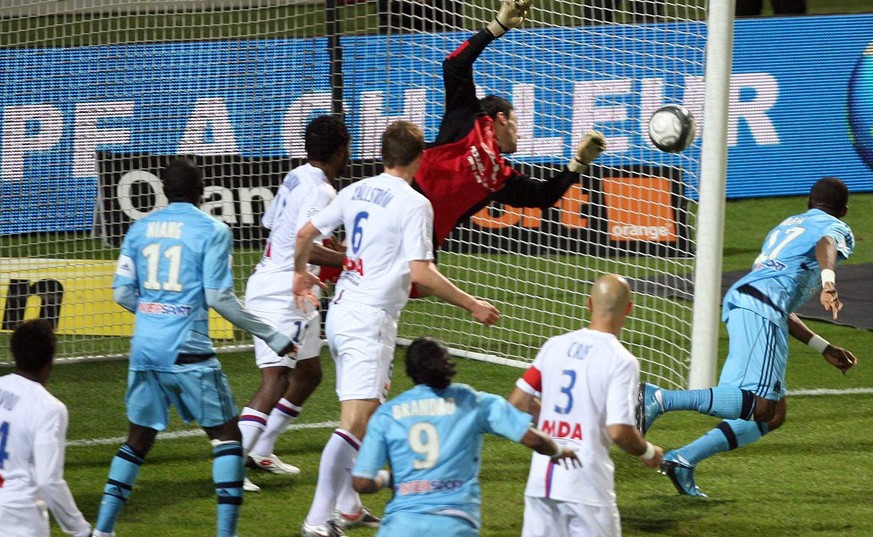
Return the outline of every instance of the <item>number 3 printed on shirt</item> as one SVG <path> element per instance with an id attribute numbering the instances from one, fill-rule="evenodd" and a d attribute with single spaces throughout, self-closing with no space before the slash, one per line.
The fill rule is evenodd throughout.
<path id="1" fill-rule="evenodd" d="M 555 405 L 554 409 L 557 414 L 568 414 L 571 410 L 574 402 L 573 398 L 572 389 L 574 387 L 576 380 L 576 371 L 571 369 L 562 370 L 562 377 L 567 377 L 562 384 L 564 384 L 561 389 L 562 393 L 566 394 L 566 405 L 562 407 Z"/>

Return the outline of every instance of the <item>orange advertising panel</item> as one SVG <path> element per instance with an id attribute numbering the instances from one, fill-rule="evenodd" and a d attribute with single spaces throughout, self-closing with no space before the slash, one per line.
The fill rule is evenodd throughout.
<path id="1" fill-rule="evenodd" d="M 675 242 L 677 240 L 675 214 L 672 204 L 672 181 L 666 178 L 656 177 L 634 177 L 619 176 L 602 178 L 602 186 L 607 216 L 609 239 L 616 242 L 637 241 Z"/>
<path id="2" fill-rule="evenodd" d="M 517 251 L 528 255 L 577 253 L 587 255 L 616 255 L 635 254 L 679 257 L 693 255 L 693 247 L 689 239 L 689 228 L 685 220 L 687 199 L 681 168 L 632 166 L 624 169 L 592 166 L 588 173 L 582 176 L 580 182 L 571 186 L 551 208 L 517 208 L 497 203 L 484 208 L 472 216 L 470 224 L 456 233 L 457 240 L 448 242 L 447 249 L 462 253 Z M 525 169 L 530 176 L 548 176 L 555 173 L 555 167 Z"/>
<path id="3" fill-rule="evenodd" d="M 484 229 L 500 229 L 512 226 L 535 229 L 540 227 L 543 219 L 543 211 L 539 208 L 515 208 L 507 206 L 501 211 L 495 211 L 489 207 L 485 207 L 474 215 L 471 220 L 474 225 Z M 589 203 L 589 196 L 585 193 L 580 185 L 576 184 L 570 187 L 561 199 L 555 204 L 555 208 L 560 209 L 560 221 L 563 226 L 570 229 L 588 228 L 588 218 L 584 216 L 583 207 Z"/>

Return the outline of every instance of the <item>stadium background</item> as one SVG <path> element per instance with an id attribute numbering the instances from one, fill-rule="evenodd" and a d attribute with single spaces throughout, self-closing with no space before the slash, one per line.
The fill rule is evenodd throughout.
<path id="1" fill-rule="evenodd" d="M 792 364 L 799 369 L 788 384 L 804 388 L 855 389 L 858 393 L 833 397 L 797 397 L 796 425 L 744 453 L 737 453 L 707 468 L 706 478 L 722 498 L 701 507 L 669 496 L 669 485 L 639 471 L 632 460 L 619 462 L 619 475 L 629 478 L 619 488 L 627 535 L 744 535 L 759 531 L 771 535 L 872 535 L 869 495 L 860 480 L 873 460 L 867 421 L 873 402 L 865 390 L 871 386 L 871 375 L 861 369 L 845 380 L 814 362 L 808 350 L 794 346 Z M 858 117 L 863 126 L 864 115 L 849 116 L 849 96 L 863 104 L 871 86 L 851 86 L 870 79 L 851 76 L 864 68 L 863 52 L 869 39 L 870 16 L 861 16 L 738 21 L 734 72 L 749 75 L 750 89 L 738 89 L 738 102 L 753 102 L 762 97 L 755 88 L 778 89 L 778 104 L 769 115 L 781 143 L 755 143 L 755 126 L 737 120 L 737 145 L 730 146 L 729 196 L 746 197 L 742 188 L 738 192 L 734 176 L 751 176 L 747 194 L 758 196 L 802 193 L 814 179 L 823 174 L 843 175 L 855 191 L 870 191 L 870 172 L 852 144 L 848 117 Z M 89 518 L 95 514 L 99 487 L 114 445 L 89 446 L 89 441 L 122 434 L 124 427 L 121 408 L 123 364 L 84 364 L 59 370 L 52 387 L 71 405 L 71 439 L 82 443 L 70 450 L 70 480 Z M 203 535 L 190 520 L 209 525 L 211 513 L 204 439 L 169 440 L 155 453 L 135 503 L 124 516 L 122 527 L 131 535 Z M 483 473 L 486 507 L 486 535 L 512 535 L 518 516 L 505 523 L 506 511 L 520 513 L 519 484 L 527 458 L 523 452 L 490 441 Z M 776 216 L 796 212 L 802 198 L 737 202 L 729 206 L 726 269 L 744 267 L 754 255 L 764 231 Z M 304 505 L 311 495 L 312 475 L 291 485 L 266 477 L 270 495 L 249 499 L 244 535 L 283 535 L 292 533 L 304 507 L 287 505 L 289 497 Z M 461 380 L 500 393 L 509 390 L 515 371 L 464 362 Z M 0 224 L 15 226 L 50 221 L 58 211 L 39 202 L 0 207 Z M 93 177 L 58 191 L 72 221 L 87 223 L 93 199 L 81 193 L 97 188 Z M 74 168 L 74 138 L 64 138 L 54 154 L 28 157 L 23 169 L 39 170 L 42 157 L 53 159 L 43 168 L 69 175 Z M 282 449 L 314 467 L 325 435 L 306 431 L 283 442 Z M 666 421 L 655 440 L 672 444 L 689 439 L 690 431 L 702 425 L 691 417 Z M 250 393 L 253 388 L 248 355 L 226 358 L 238 394 Z M 858 350 L 870 348 L 869 334 L 816 325 L 826 337 Z M 334 416 L 328 380 L 306 421 L 316 425 Z M 849 216 L 862 248 L 870 229 L 866 219 Z M 25 184 L 5 174 L 5 153 L 1 202 L 15 198 L 8 189 Z M 776 56 L 766 43 L 797 53 L 791 60 L 772 65 Z M 868 196 L 853 197 L 852 210 L 870 214 Z M 14 64 L 3 64 L 4 87 L 16 85 Z M 749 33 L 745 46 L 740 46 L 741 29 L 757 27 L 762 33 Z M 14 249 L 15 239 L 3 239 L 3 258 Z M 791 499 L 784 502 L 767 498 L 774 488 Z M 759 517 L 742 512 L 763 508 L 765 515 Z M 41 207 L 39 212 L 19 213 L 21 207 Z M 811 154 L 816 156 L 812 167 L 804 157 Z M 762 35 L 780 35 L 780 39 L 762 39 Z M 405 380 L 397 378 L 397 389 L 402 389 Z M 856 261 L 871 260 L 864 252 Z M 33 87 L 22 91 L 33 96 Z"/>

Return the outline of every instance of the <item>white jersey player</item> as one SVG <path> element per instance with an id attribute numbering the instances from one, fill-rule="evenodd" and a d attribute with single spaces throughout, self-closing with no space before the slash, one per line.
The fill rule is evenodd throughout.
<path id="1" fill-rule="evenodd" d="M 17 327 L 11 338 L 10 344 L 16 366 L 14 373 L 0 377 L 0 533 L 5 537 L 48 537 L 50 533 L 48 514 L 49 510 L 64 532 L 75 537 L 87 537 L 92 529 L 78 509 L 63 475 L 68 414 L 66 406 L 47 391 L 44 385 L 50 373 L 56 345 L 55 337 L 51 325 L 45 321 L 27 321 Z"/>
<path id="2" fill-rule="evenodd" d="M 336 191 L 323 170 L 308 163 L 293 170 L 286 176 L 262 222 L 265 227 L 271 230 L 263 256 L 246 284 L 245 307 L 284 332 L 293 336 L 298 346 L 298 361 L 317 357 L 320 349 L 320 336 L 317 325 L 318 311 L 301 311 L 295 307 L 290 281 L 293 276 L 293 256 L 297 231 L 315 214 L 326 206 L 336 195 Z M 262 368 L 282 366 L 293 367 L 296 361 L 289 356 L 280 357 L 261 340 L 255 337 L 254 344 L 257 365 Z M 317 275 L 321 267 L 317 265 L 310 265 L 308 269 Z M 314 293 L 321 290 L 316 286 Z"/>
<path id="3" fill-rule="evenodd" d="M 309 162 L 292 170 L 284 179 L 262 222 L 270 231 L 263 256 L 246 285 L 245 307 L 292 337 L 298 345 L 297 358 L 280 357 L 258 338 L 254 339 L 256 362 L 262 373 L 261 386 L 241 412 L 239 424 L 242 432 L 244 449 L 249 456 L 250 465 L 268 472 L 295 475 L 300 470 L 279 460 L 273 453 L 273 448 L 280 433 L 296 420 L 305 401 L 318 386 L 323 373 L 318 358 L 321 347 L 319 311 L 315 309 L 302 310 L 295 307 L 291 286 L 293 277 L 295 244 L 298 230 L 337 195 L 332 182 L 344 172 L 348 162 L 350 137 L 345 124 L 335 116 L 320 116 L 308 123 L 304 137 Z M 341 267 L 344 254 L 317 244 L 308 269 L 318 274 L 320 263 Z M 246 479 L 246 490 L 257 491 L 258 487 Z M 313 292 L 318 294 L 319 288 L 315 285 Z M 326 237 L 317 237 L 319 243 Z"/>
<path id="4" fill-rule="evenodd" d="M 378 519 L 365 510 L 351 485 L 349 470 L 353 465 L 370 416 L 385 399 L 389 385 L 398 319 L 414 283 L 446 301 L 470 311 L 475 319 L 488 325 L 497 321 L 499 314 L 494 307 L 463 292 L 442 275 L 433 263 L 432 244 L 433 211 L 429 201 L 410 186 L 412 177 L 418 167 L 425 144 L 421 130 L 413 124 L 401 121 L 391 124 L 383 135 L 382 154 L 385 173 L 353 184 L 340 192 L 338 197 L 300 230 L 296 243 L 294 290 L 301 308 L 307 301 L 316 306 L 319 298 L 311 291 L 318 278 L 306 270 L 315 237 L 329 234 L 340 225 L 344 225 L 347 239 L 345 269 L 339 279 L 328 313 L 326 331 L 337 370 L 337 394 L 341 402 L 340 426 L 331 437 L 323 452 L 314 500 L 303 526 L 302 536 L 339 535 L 342 527 L 358 524 L 377 525 Z"/>
<path id="5" fill-rule="evenodd" d="M 535 414 L 538 406 L 537 427 L 563 446 L 574 449 L 582 464 L 580 468 L 558 466 L 549 458 L 534 453 L 525 492 L 524 537 L 599 536 L 616 536 L 622 534 L 614 487 L 614 465 L 609 456 L 610 445 L 614 442 L 627 452 L 641 457 L 647 466 L 656 468 L 664 452 L 647 442 L 635 428 L 635 407 L 639 373 L 639 363 L 617 339 L 631 306 L 629 287 L 623 278 L 607 274 L 595 281 L 589 301 L 592 322 L 588 328 L 551 338 L 543 346 L 530 369 L 519 379 L 509 400 L 519 408 Z"/>

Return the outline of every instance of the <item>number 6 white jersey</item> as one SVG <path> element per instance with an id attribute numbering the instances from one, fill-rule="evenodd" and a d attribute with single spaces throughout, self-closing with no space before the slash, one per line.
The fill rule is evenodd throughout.
<path id="1" fill-rule="evenodd" d="M 401 178 L 385 173 L 362 180 L 343 189 L 331 203 L 310 220 L 323 235 L 328 235 L 342 223 L 346 229 L 346 267 L 336 285 L 334 302 L 354 301 L 382 309 L 396 318 L 408 300 L 411 284 L 410 261 L 433 260 L 432 245 L 433 210 L 429 201 Z"/>
<path id="2" fill-rule="evenodd" d="M 565 447 L 573 449 L 582 463 L 582 468 L 565 467 L 555 463 L 547 456 L 534 453 L 525 495 L 546 498 L 595 506 L 610 506 L 615 504 L 614 479 L 614 465 L 609 456 L 611 441 L 604 428 L 609 425 L 633 425 L 636 388 L 639 382 L 639 365 L 637 359 L 627 351 L 613 334 L 583 329 L 549 339 L 539 352 L 532 366 L 517 382 L 518 388 L 541 398 L 541 410 L 537 427 Z"/>

